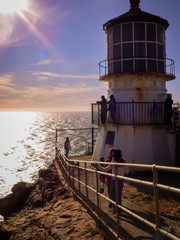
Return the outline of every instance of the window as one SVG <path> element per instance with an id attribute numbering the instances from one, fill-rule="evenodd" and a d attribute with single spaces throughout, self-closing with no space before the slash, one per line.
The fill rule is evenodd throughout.
<path id="1" fill-rule="evenodd" d="M 110 28 L 108 32 L 108 44 L 109 46 L 112 45 L 113 41 L 112 28 Z"/>
<path id="2" fill-rule="evenodd" d="M 157 41 L 161 43 L 165 42 L 163 41 L 164 37 L 164 33 L 163 28 L 162 26 L 158 24 L 157 27 Z"/>
<path id="3" fill-rule="evenodd" d="M 122 24 L 122 32 L 123 42 L 128 41 L 132 41 L 132 24 L 130 23 L 128 24 Z"/>
<path id="4" fill-rule="evenodd" d="M 156 44 L 154 43 L 147 43 L 147 57 L 150 58 L 156 58 Z"/>
<path id="5" fill-rule="evenodd" d="M 113 58 L 116 59 L 120 59 L 121 57 L 121 44 L 117 44 L 119 45 L 114 45 L 113 48 Z"/>
<path id="6" fill-rule="evenodd" d="M 119 43 L 121 40 L 120 29 L 120 25 L 116 25 L 118 26 L 114 26 L 113 29 L 113 43 Z"/>
<path id="7" fill-rule="evenodd" d="M 158 72 L 164 73 L 165 72 L 164 68 L 165 70 L 164 63 L 163 61 L 162 61 L 158 61 Z"/>
<path id="8" fill-rule="evenodd" d="M 108 144 L 113 145 L 114 143 L 115 132 L 113 131 L 107 131 L 105 142 L 105 144 Z"/>
<path id="9" fill-rule="evenodd" d="M 109 47 L 108 52 L 108 59 L 112 59 L 113 57 L 113 47 L 111 47 L 113 46 Z"/>
<path id="10" fill-rule="evenodd" d="M 145 40 L 145 24 L 143 23 L 135 23 L 134 26 L 134 38 L 135 42 L 136 40 L 140 41 Z"/>
<path id="11" fill-rule="evenodd" d="M 132 58 L 133 56 L 133 47 L 132 43 L 125 43 L 127 44 L 123 44 L 123 58 Z"/>
<path id="12" fill-rule="evenodd" d="M 114 71 L 112 72 L 117 73 L 121 73 L 121 61 L 118 61 L 113 63 L 114 65 Z"/>
<path id="13" fill-rule="evenodd" d="M 164 49 L 163 45 L 158 44 L 158 58 L 163 59 L 164 57 Z"/>
<path id="14" fill-rule="evenodd" d="M 133 61 L 131 60 L 125 60 L 127 61 L 123 61 L 123 72 L 133 72 Z"/>
<path id="15" fill-rule="evenodd" d="M 148 62 L 148 72 L 157 72 L 156 65 L 156 60 L 148 60 L 147 64 Z"/>
<path id="16" fill-rule="evenodd" d="M 135 57 L 145 57 L 145 43 L 140 43 L 142 42 L 138 43 L 135 43 Z"/>
<path id="17" fill-rule="evenodd" d="M 157 26 L 155 24 L 147 23 L 147 41 L 156 41 L 156 30 L 155 26 Z"/>
<path id="18" fill-rule="evenodd" d="M 136 72 L 146 72 L 146 61 L 144 60 L 136 60 L 135 62 L 135 66 Z"/>

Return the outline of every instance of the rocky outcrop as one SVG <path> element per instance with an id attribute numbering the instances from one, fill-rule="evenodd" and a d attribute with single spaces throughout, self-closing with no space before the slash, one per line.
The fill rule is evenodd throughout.
<path id="1" fill-rule="evenodd" d="M 64 239 L 62 240 L 74 239 L 72 240 L 81 239 L 104 240 L 105 238 L 103 233 L 99 231 L 94 221 L 84 208 L 79 202 L 74 200 L 72 193 L 59 180 L 54 164 L 52 164 L 48 169 L 39 171 L 39 179 L 33 184 L 27 184 L 27 189 L 25 187 L 23 191 L 18 190 L 20 185 L 22 190 L 25 183 L 20 183 L 13 188 L 13 196 L 17 195 L 18 203 L 16 206 L 16 212 L 19 207 L 20 209 L 21 196 L 23 200 L 23 209 L 20 211 L 13 214 L 7 214 L 7 209 L 5 212 L 5 207 L 7 203 L 12 203 L 12 199 L 8 195 L 8 201 L 6 202 L 5 198 L 1 201 L 4 201 L 4 210 L 1 210 L 1 213 L 5 213 L 6 217 L 9 216 L 4 222 L 0 223 L 0 239 L 20 240 L 31 240 L 29 239 L 38 240 L 44 239 L 49 240 L 57 239 L 56 240 Z M 21 194 L 27 191 L 27 195 Z"/>
<path id="2" fill-rule="evenodd" d="M 29 184 L 24 182 L 20 182 L 16 184 L 15 184 L 12 189 L 11 188 L 12 193 L 3 198 L 0 199 L 0 215 L 4 216 L 4 218 L 8 218 L 6 217 L 13 215 L 11 214 L 20 211 L 24 206 L 29 195 L 33 188 L 33 184 Z"/>

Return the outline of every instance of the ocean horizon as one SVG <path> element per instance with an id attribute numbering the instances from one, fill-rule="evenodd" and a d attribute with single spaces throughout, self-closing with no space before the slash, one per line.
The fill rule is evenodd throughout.
<path id="1" fill-rule="evenodd" d="M 63 130 L 58 132 L 58 145 L 62 148 L 66 137 L 69 137 L 71 144 L 71 148 L 70 155 L 80 155 L 88 153 L 88 143 L 91 143 L 91 112 L 14 112 L 0 112 L 0 140 L 1 144 L 0 151 L 0 197 L 3 197 L 10 193 L 13 185 L 21 181 L 28 182 L 33 182 L 38 176 L 39 169 L 48 167 L 52 162 L 55 156 L 55 135 L 56 129 Z M 72 130 L 77 128 L 82 130 Z"/>

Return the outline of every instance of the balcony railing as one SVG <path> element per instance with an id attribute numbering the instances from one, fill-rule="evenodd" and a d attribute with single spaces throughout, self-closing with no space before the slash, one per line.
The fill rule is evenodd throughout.
<path id="1" fill-rule="evenodd" d="M 170 122 L 166 122 L 166 119 L 164 107 L 164 102 L 137 102 L 131 101 L 133 102 L 117 102 L 116 104 L 115 119 L 115 123 L 121 125 L 158 125 L 171 124 L 171 120 Z M 92 124 L 101 124 L 101 105 L 97 103 L 93 103 L 92 106 Z M 173 110 L 172 123 L 177 122 L 175 123 L 180 122 L 180 111 L 179 107 L 173 107 Z M 106 123 L 112 123 L 112 120 L 109 111 L 107 111 L 107 118 Z M 178 104 L 174 104 L 175 106 Z"/>
<path id="2" fill-rule="evenodd" d="M 99 74 L 100 78 L 107 76 L 110 74 L 127 73 L 136 73 L 140 72 L 147 73 L 159 73 L 171 76 L 173 80 L 175 77 L 175 65 L 174 60 L 173 60 L 169 58 L 162 59 L 150 58 L 137 58 L 133 57 L 135 58 L 121 59 L 112 59 L 104 60 L 99 63 Z"/>

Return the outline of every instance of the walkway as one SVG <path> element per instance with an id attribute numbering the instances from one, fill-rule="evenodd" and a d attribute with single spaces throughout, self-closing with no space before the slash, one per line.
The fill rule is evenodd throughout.
<path id="1" fill-rule="evenodd" d="M 162 229 L 162 231 L 155 232 L 154 228 L 154 224 L 157 220 L 155 213 L 153 190 L 151 186 L 141 184 L 141 190 L 139 191 L 136 184 L 136 186 L 128 181 L 124 184 L 122 207 L 120 205 L 118 213 L 114 215 L 108 206 L 110 201 L 108 197 L 106 185 L 103 185 L 99 180 L 99 174 L 88 161 L 76 161 L 70 164 L 63 161 L 64 160 L 59 158 L 54 161 L 59 175 L 62 179 L 61 169 L 64 177 L 77 198 L 87 207 L 89 211 L 95 218 L 98 224 L 105 229 L 115 239 L 135 240 L 133 239 L 142 240 L 161 239 L 165 240 L 172 239 L 176 240 L 180 239 L 180 211 L 179 216 L 175 216 L 176 212 L 172 214 L 176 201 L 176 197 L 170 201 L 165 201 L 163 196 L 164 192 L 161 193 L 162 199 L 159 200 L 162 205 L 165 204 L 165 209 L 164 214 L 161 208 L 161 214 L 159 217 L 159 223 Z M 164 230 L 170 233 L 165 235 L 161 234 Z M 169 198 L 169 193 L 166 193 L 166 198 Z M 145 192 L 142 192 L 142 185 L 144 188 Z M 179 194 L 177 198 L 178 199 L 177 204 L 179 203 Z M 102 187 L 104 191 L 102 194 Z M 169 211 L 171 214 L 167 215 Z"/>

